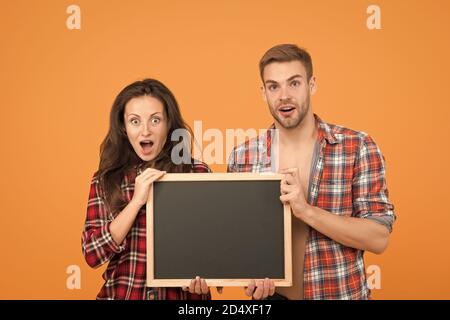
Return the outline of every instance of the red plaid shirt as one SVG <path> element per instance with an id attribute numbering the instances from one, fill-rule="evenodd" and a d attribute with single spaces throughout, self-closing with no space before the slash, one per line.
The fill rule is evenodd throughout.
<path id="1" fill-rule="evenodd" d="M 106 208 L 104 200 L 104 194 L 100 186 L 98 178 L 94 175 L 91 184 L 87 209 L 87 215 L 82 236 L 82 250 L 86 261 L 91 267 L 96 268 L 109 261 L 109 265 L 103 275 L 105 282 L 96 299 L 159 299 L 178 300 L 182 299 L 201 300 L 210 300 L 210 294 L 204 295 L 198 295 L 185 292 L 180 288 L 146 288 L 146 211 L 144 205 L 140 210 L 132 227 L 121 245 L 117 245 L 112 238 L 109 229 L 110 224 L 114 217 Z M 141 169 L 137 166 L 125 176 L 121 189 L 128 202 L 132 199 L 136 174 Z M 196 163 L 192 172 L 201 173 L 211 172 L 205 164 Z"/>
<path id="2" fill-rule="evenodd" d="M 384 225 L 391 231 L 395 220 L 394 207 L 389 201 L 385 178 L 385 169 L 384 158 L 376 144 L 367 134 L 324 122 L 315 115 L 318 132 L 318 151 L 317 159 L 312 165 L 308 198 L 308 203 L 337 215 L 370 219 Z M 311 228 L 306 246 L 304 262 L 304 299 L 370 299 L 370 291 L 366 282 L 363 251 L 345 246 Z M 274 150 L 272 140 L 274 125 L 265 134 L 250 140 L 235 148 L 229 156 L 228 172 L 277 172 Z"/>

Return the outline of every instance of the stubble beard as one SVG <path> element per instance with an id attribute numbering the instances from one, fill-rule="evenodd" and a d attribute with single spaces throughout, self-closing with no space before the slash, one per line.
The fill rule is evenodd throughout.
<path id="1" fill-rule="evenodd" d="M 298 115 L 294 118 L 290 117 L 284 119 L 277 114 L 277 108 L 282 103 L 278 103 L 276 107 L 269 107 L 270 111 L 275 120 L 285 129 L 293 129 L 299 126 L 307 115 L 310 108 L 310 97 L 309 93 L 304 103 L 299 108 L 298 104 L 292 101 L 287 101 L 282 104 L 288 103 L 294 105 L 297 111 L 299 111 Z"/>

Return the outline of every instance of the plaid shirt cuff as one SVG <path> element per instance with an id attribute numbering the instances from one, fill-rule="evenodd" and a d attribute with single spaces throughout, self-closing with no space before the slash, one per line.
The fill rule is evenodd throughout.
<path id="1" fill-rule="evenodd" d="M 374 221 L 387 227 L 390 233 L 392 232 L 393 228 L 393 224 L 395 220 L 395 215 L 393 211 L 389 211 L 381 215 L 371 215 L 361 216 L 361 218 L 365 218 Z"/>
<path id="2" fill-rule="evenodd" d="M 117 245 L 115 241 L 113 239 L 109 229 L 111 222 L 110 220 L 109 222 L 102 226 L 101 229 L 101 240 L 99 239 L 101 243 L 105 243 L 113 253 L 118 253 L 122 252 L 125 248 L 126 244 L 126 237 L 124 240 L 121 245 Z"/>

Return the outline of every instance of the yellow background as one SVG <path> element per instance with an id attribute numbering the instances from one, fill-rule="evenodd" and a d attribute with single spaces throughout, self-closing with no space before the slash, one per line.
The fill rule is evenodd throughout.
<path id="1" fill-rule="evenodd" d="M 93 299 L 102 285 L 101 273 L 104 269 L 92 270 L 85 263 L 81 253 L 80 235 L 83 225 L 91 176 L 97 168 L 99 145 L 106 133 L 110 108 L 116 94 L 127 84 L 146 77 L 159 78 L 173 91 L 189 124 L 202 119 L 204 128 L 266 128 L 272 120 L 259 91 L 260 82 L 257 63 L 267 48 L 280 43 L 296 43 L 307 48 L 312 55 L 319 89 L 312 101 L 314 110 L 325 120 L 369 133 L 380 146 L 387 160 L 388 185 L 398 218 L 388 250 L 381 257 L 366 253 L 366 265 L 380 265 L 382 289 L 372 291 L 375 299 L 450 299 L 449 208 L 449 112 L 450 2 L 445 0 L 375 1 L 381 8 L 382 30 L 368 30 L 366 8 L 373 2 L 364 0 L 318 1 L 217 1 L 155 1 L 98 1 L 7 1 L 1 0 L 0 19 L 0 107 L 1 166 L 2 170 L 0 221 L 1 264 L 0 299 Z M 78 264 L 81 268 L 81 290 L 66 289 L 66 267 Z M 81 30 L 68 30 L 66 7 L 75 3 L 81 7 Z M 244 298 L 241 289 L 226 288 L 223 298 Z M 225 165 L 214 165 L 214 171 L 225 171 Z"/>

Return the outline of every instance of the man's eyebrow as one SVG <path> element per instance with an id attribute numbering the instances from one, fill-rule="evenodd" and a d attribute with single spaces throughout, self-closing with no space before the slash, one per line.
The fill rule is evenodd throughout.
<path id="1" fill-rule="evenodd" d="M 296 74 L 292 76 L 287 79 L 287 81 L 291 81 L 296 78 L 299 77 L 299 78 L 303 78 L 303 76 L 299 74 Z M 271 83 L 279 84 L 278 83 L 278 82 L 274 80 L 268 79 L 270 80 L 266 80 L 265 82 L 266 84 Z"/>
<path id="2" fill-rule="evenodd" d="M 290 81 L 298 77 L 303 78 L 303 76 L 299 74 L 296 74 L 287 79 L 287 81 Z"/>

